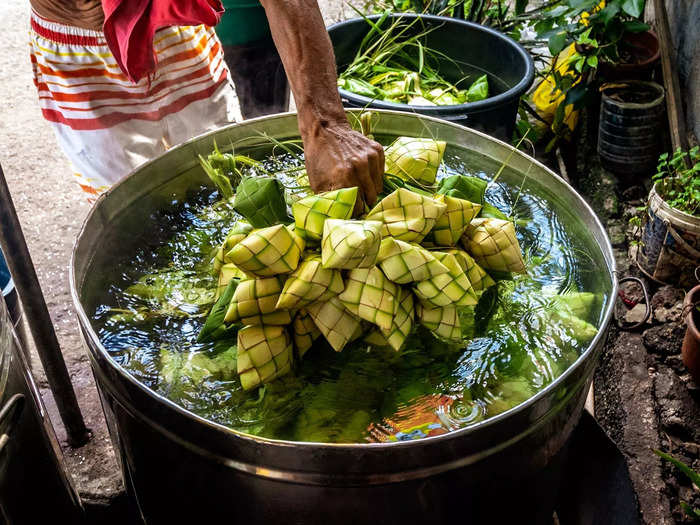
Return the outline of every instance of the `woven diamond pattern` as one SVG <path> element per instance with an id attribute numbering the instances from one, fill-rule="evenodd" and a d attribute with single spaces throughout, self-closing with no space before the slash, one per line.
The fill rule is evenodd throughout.
<path id="1" fill-rule="evenodd" d="M 466 249 L 474 258 L 478 264 L 487 270 L 492 270 L 517 273 L 526 273 L 526 269 L 519 244 L 516 238 L 514 224 L 510 221 L 492 218 L 474 219 L 464 234 L 463 243 Z"/>
<path id="2" fill-rule="evenodd" d="M 435 224 L 431 231 L 425 237 L 423 244 L 427 246 L 437 246 L 444 247 L 455 246 L 471 222 L 481 209 L 481 205 L 473 203 L 469 201 L 445 195 L 436 195 L 435 199 L 440 202 L 444 203 L 446 207 L 445 213 L 437 219 Z"/>
<path id="3" fill-rule="evenodd" d="M 215 256 L 213 266 L 213 271 L 214 275 L 219 273 L 221 266 L 231 261 L 227 260 L 225 255 L 239 242 L 245 238 L 254 228 L 248 223 L 244 221 L 237 221 L 234 226 L 229 232 L 226 238 L 222 244 L 218 249 Z"/>
<path id="4" fill-rule="evenodd" d="M 286 329 L 280 326 L 247 326 L 238 331 L 238 339 L 237 369 L 243 388 L 247 390 L 271 381 L 291 371 L 292 355 L 292 344 L 291 339 Z"/>
<path id="5" fill-rule="evenodd" d="M 398 307 L 399 290 L 398 286 L 387 279 L 377 266 L 366 269 L 357 269 L 349 271 L 345 289 L 338 297 L 349 311 L 361 318 L 387 330 L 391 328 L 392 321 Z"/>
<path id="6" fill-rule="evenodd" d="M 486 289 L 496 284 L 494 280 L 482 269 L 470 255 L 463 250 L 454 248 L 445 251 L 455 256 L 456 260 L 464 271 L 471 284 L 473 289 L 478 296 Z"/>
<path id="7" fill-rule="evenodd" d="M 290 312 L 286 310 L 278 310 L 276 306 L 282 289 L 282 279 L 276 276 L 268 278 L 248 279 L 240 282 L 234 293 L 224 318 L 225 323 L 233 323 L 240 322 L 246 325 L 285 325 L 291 322 Z"/>
<path id="8" fill-rule="evenodd" d="M 331 297 L 340 293 L 344 290 L 344 282 L 340 271 L 335 269 L 323 268 L 320 256 L 314 255 L 302 260 L 297 268 L 287 279 L 277 304 L 278 308 L 290 309 L 299 308 L 317 301 L 323 302 Z"/>
<path id="9" fill-rule="evenodd" d="M 346 220 L 351 218 L 357 197 L 358 187 L 351 187 L 308 196 L 294 203 L 292 209 L 297 233 L 307 241 L 321 241 L 324 223 L 329 218 Z"/>
<path id="10" fill-rule="evenodd" d="M 375 265 L 381 241 L 381 223 L 377 221 L 358 221 L 331 219 L 325 220 L 322 244 L 322 263 L 325 268 L 347 269 L 366 268 Z"/>
<path id="11" fill-rule="evenodd" d="M 445 274 L 441 274 L 415 284 L 414 290 L 418 298 L 435 306 L 446 306 L 452 304 L 459 306 L 468 306 L 477 304 L 477 297 L 469 281 L 462 268 L 457 261 L 454 255 L 443 252 L 431 252 L 449 271 Z"/>
<path id="12" fill-rule="evenodd" d="M 360 320 L 348 310 L 338 298 L 339 297 L 335 296 L 325 302 L 319 303 L 314 303 L 306 307 L 306 309 L 321 333 L 326 339 L 333 349 L 338 352 L 342 351 L 346 344 L 353 339 L 361 328 Z"/>
<path id="13" fill-rule="evenodd" d="M 409 182 L 417 182 L 428 185 L 433 185 L 447 144 L 443 141 L 438 141 L 428 138 L 399 137 L 385 150 L 385 172 L 403 179 Z"/>
<path id="14" fill-rule="evenodd" d="M 301 357 L 310 349 L 314 342 L 321 334 L 318 328 L 309 314 L 305 309 L 301 309 L 296 315 L 293 321 L 292 330 L 294 343 L 298 356 Z"/>
<path id="15" fill-rule="evenodd" d="M 461 327 L 457 308 L 454 304 L 442 307 L 435 307 L 418 302 L 415 307 L 418 322 L 430 330 L 436 335 L 450 341 L 459 341 L 462 337 Z"/>
<path id="16" fill-rule="evenodd" d="M 390 236 L 406 242 L 421 242 L 435 224 L 437 219 L 444 214 L 447 206 L 443 203 L 403 188 L 399 188 L 380 201 L 369 213 L 365 219 L 369 220 L 382 221 L 382 237 Z"/>
<path id="17" fill-rule="evenodd" d="M 227 256 L 237 267 L 249 274 L 262 277 L 289 273 L 297 268 L 304 245 L 304 241 L 292 231 L 283 225 L 276 225 L 271 227 L 254 230 L 244 239 L 234 246 Z"/>
<path id="18" fill-rule="evenodd" d="M 437 275 L 448 273 L 448 268 L 438 261 L 431 252 L 418 245 L 404 242 L 387 236 L 382 241 L 377 259 L 380 267 L 388 279 L 398 284 L 405 284 L 425 280 Z"/>

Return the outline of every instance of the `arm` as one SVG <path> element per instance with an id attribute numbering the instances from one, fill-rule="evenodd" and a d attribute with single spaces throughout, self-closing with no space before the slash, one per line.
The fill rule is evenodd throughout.
<path id="1" fill-rule="evenodd" d="M 358 186 L 364 201 L 371 206 L 375 202 L 377 194 L 381 190 L 384 170 L 384 155 L 382 147 L 377 143 L 352 130 L 347 121 L 337 88 L 337 78 L 335 61 L 330 41 L 316 0 L 261 0 L 270 24 L 271 32 L 285 68 L 298 109 L 300 133 L 303 139 L 307 171 L 313 191 L 324 191 L 345 187 Z"/>

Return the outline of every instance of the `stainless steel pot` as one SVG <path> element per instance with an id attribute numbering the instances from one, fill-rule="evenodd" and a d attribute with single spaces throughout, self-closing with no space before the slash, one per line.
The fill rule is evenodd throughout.
<path id="1" fill-rule="evenodd" d="M 616 295 L 615 266 L 611 246 L 600 222 L 584 200 L 554 173 L 512 147 L 473 130 L 435 119 L 397 112 L 378 111 L 374 132 L 378 135 L 430 135 L 448 142 L 466 164 L 487 161 L 497 167 L 505 160 L 512 170 L 528 176 L 527 183 L 559 213 L 577 217 L 590 244 L 590 256 L 599 262 L 608 289 L 600 332 L 576 363 L 543 391 L 516 408 L 460 431 L 411 442 L 342 445 L 288 442 L 252 437 L 198 417 L 145 387 L 111 359 L 90 323 L 90 316 L 111 277 L 109 270 L 111 258 L 139 242 L 139 233 L 155 213 L 186 197 L 187 190 L 207 182 L 197 162 L 197 155 L 210 153 L 214 138 L 219 145 L 236 143 L 238 153 L 247 151 L 242 139 L 259 137 L 261 130 L 278 139 L 298 138 L 296 115 L 281 115 L 246 121 L 193 139 L 136 170 L 99 199 L 84 224 L 74 250 L 71 272 L 72 293 L 111 433 L 128 486 L 148 523 L 212 522 L 221 519 L 236 523 L 429 523 L 459 518 L 461 522 L 480 522 L 477 516 L 524 517 L 523 504 L 536 492 L 546 492 L 529 481 L 556 458 L 577 423 L 612 313 L 612 297 Z"/>

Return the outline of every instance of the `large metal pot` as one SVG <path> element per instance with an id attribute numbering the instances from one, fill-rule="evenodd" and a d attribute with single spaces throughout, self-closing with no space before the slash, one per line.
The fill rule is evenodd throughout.
<path id="1" fill-rule="evenodd" d="M 128 486 L 148 523 L 207 523 L 222 519 L 229 523 L 430 523 L 453 519 L 480 521 L 480 516 L 524 518 L 524 502 L 537 492 L 547 492 L 524 478 L 531 478 L 556 458 L 577 423 L 612 312 L 612 298 L 616 295 L 615 266 L 612 250 L 604 229 L 588 205 L 560 178 L 540 164 L 506 144 L 458 125 L 405 113 L 377 111 L 376 135 L 430 135 L 448 142 L 466 164 L 487 160 L 497 167 L 503 161 L 520 174 L 528 173 L 527 182 L 560 213 L 580 217 L 582 235 L 590 237 L 590 256 L 600 263 L 608 287 L 601 331 L 576 363 L 553 383 L 522 405 L 476 425 L 444 435 L 411 442 L 342 445 L 287 442 L 253 437 L 198 417 L 143 386 L 110 358 L 88 319 L 110 279 L 111 259 L 136 244 L 143 227 L 157 211 L 170 208 L 192 188 L 208 183 L 198 164 L 196 155 L 210 152 L 214 138 L 219 145 L 236 143 L 238 153 L 247 151 L 242 139 L 259 136 L 260 130 L 277 139 L 298 138 L 296 115 L 280 115 L 247 121 L 195 138 L 136 170 L 99 199 L 84 224 L 74 250 L 71 272 L 72 292 L 111 433 Z M 550 490 L 556 480 L 548 480 Z"/>

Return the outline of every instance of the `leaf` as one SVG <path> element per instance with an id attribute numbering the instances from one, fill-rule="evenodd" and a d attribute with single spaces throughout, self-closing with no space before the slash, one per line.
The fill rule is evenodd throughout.
<path id="1" fill-rule="evenodd" d="M 515 5 L 515 13 L 516 15 L 520 15 L 524 13 L 526 9 L 529 2 L 529 0 L 516 0 Z"/>
<path id="2" fill-rule="evenodd" d="M 204 325 L 199 334 L 197 340 L 199 342 L 207 342 L 221 338 L 222 335 L 228 335 L 228 331 L 224 325 L 224 318 L 230 302 L 237 287 L 238 283 L 238 279 L 232 279 L 229 283 L 224 291 L 215 304 L 206 320 Z"/>
<path id="3" fill-rule="evenodd" d="M 485 333 L 487 327 L 490 320 L 493 316 L 497 309 L 499 296 L 498 295 L 498 286 L 491 286 L 484 291 L 477 304 L 474 311 L 475 333 L 479 335 Z"/>
<path id="4" fill-rule="evenodd" d="M 625 32 L 633 33 L 637 33 L 646 31 L 650 29 L 649 25 L 641 21 L 637 20 L 633 20 L 629 21 L 624 21 L 623 26 Z"/>
<path id="5" fill-rule="evenodd" d="M 593 68 L 597 68 L 598 66 L 598 57 L 596 56 L 589 56 L 587 59 L 587 63 L 589 67 Z"/>
<path id="6" fill-rule="evenodd" d="M 467 92 L 466 98 L 467 102 L 473 102 L 483 100 L 488 98 L 489 91 L 489 87 L 487 75 L 482 75 L 470 86 Z"/>
<path id="7" fill-rule="evenodd" d="M 700 520 L 700 511 L 692 508 L 690 505 L 685 502 L 681 501 L 680 504 L 681 507 L 686 514 L 696 520 Z"/>
<path id="8" fill-rule="evenodd" d="M 602 22 L 607 26 L 610 21 L 619 13 L 620 9 L 620 5 L 617 3 L 609 3 L 605 8 L 600 11 L 597 15 Z"/>
<path id="9" fill-rule="evenodd" d="M 689 467 L 685 464 L 676 458 L 664 452 L 654 448 L 653 452 L 658 456 L 668 461 L 678 468 L 694 485 L 700 489 L 700 474 L 694 471 Z"/>
<path id="10" fill-rule="evenodd" d="M 582 105 L 582 103 L 585 99 L 588 93 L 586 86 L 580 83 L 573 87 L 567 91 L 564 101 L 564 106 L 570 105 L 574 105 L 574 109 L 579 109 Z"/>
<path id="11" fill-rule="evenodd" d="M 644 10 L 646 0 L 624 0 L 622 4 L 622 10 L 629 15 L 635 18 L 639 18 L 642 14 Z"/>
<path id="12" fill-rule="evenodd" d="M 566 32 L 558 32 L 553 35 L 549 38 L 548 43 L 549 50 L 552 55 L 553 56 L 557 55 L 566 47 L 569 42 L 568 36 Z"/>

